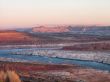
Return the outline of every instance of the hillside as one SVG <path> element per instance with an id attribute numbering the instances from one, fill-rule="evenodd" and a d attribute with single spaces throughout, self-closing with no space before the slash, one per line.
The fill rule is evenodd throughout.
<path id="1" fill-rule="evenodd" d="M 11 77 L 11 79 L 16 80 L 14 79 L 18 80 L 19 79 L 14 77 L 17 76 L 18 78 L 17 74 L 19 75 L 21 80 L 23 81 L 21 82 L 108 82 L 110 79 L 110 73 L 106 71 L 102 71 L 89 68 L 86 68 L 74 65 L 59 65 L 45 64 L 29 63 L 20 63 L 14 62 L 16 63 L 12 62 L 0 62 L 0 70 L 5 70 L 3 69 L 8 70 L 6 69 L 11 70 L 15 70 L 16 72 L 16 73 L 12 71 L 8 74 L 13 74 L 14 76 L 12 79 L 12 75 L 10 75 Z M 11 81 L 11 82 L 15 82 L 15 81 Z M 16 81 L 16 82 L 20 82 L 18 81 Z"/>
<path id="2" fill-rule="evenodd" d="M 10 44 L 31 44 L 37 41 L 39 41 L 39 38 L 36 38 L 29 35 L 25 33 L 13 31 L 0 31 L 0 45 L 7 44 L 7 45 Z"/>

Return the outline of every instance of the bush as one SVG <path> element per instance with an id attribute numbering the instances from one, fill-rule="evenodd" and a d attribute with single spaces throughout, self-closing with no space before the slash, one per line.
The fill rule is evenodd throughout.
<path id="1" fill-rule="evenodd" d="M 21 82 L 20 78 L 19 77 L 16 73 L 15 71 L 5 71 L 7 72 L 1 71 L 0 74 L 0 82 Z"/>

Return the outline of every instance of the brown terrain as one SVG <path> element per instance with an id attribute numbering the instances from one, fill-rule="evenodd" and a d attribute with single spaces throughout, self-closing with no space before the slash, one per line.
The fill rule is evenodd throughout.
<path id="1" fill-rule="evenodd" d="M 19 44 L 23 45 L 26 44 L 33 44 L 35 42 L 39 41 L 39 38 L 36 38 L 29 35 L 25 33 L 13 31 L 0 31 L 0 45 L 8 45 L 8 44 L 12 45 L 16 44 L 14 45 Z"/>
<path id="2" fill-rule="evenodd" d="M 61 49 L 64 50 L 79 50 L 86 51 L 84 50 L 89 51 L 97 51 L 97 50 L 101 51 L 106 50 L 106 51 L 110 50 L 110 41 L 108 42 L 104 41 L 106 42 L 93 43 L 86 44 L 88 43 L 82 44 L 78 44 L 71 46 L 65 46 Z"/>
<path id="3" fill-rule="evenodd" d="M 104 73 L 104 71 L 100 71 L 89 68 L 84 68 L 74 65 L 51 65 L 45 64 L 29 63 L 20 63 L 14 62 L 16 63 L 8 62 L 0 62 L 0 70 L 5 71 L 9 70 L 16 71 L 22 81 L 23 82 L 109 82 L 110 80 L 110 73 L 105 71 Z"/>
<path id="4" fill-rule="evenodd" d="M 48 44 L 64 44 L 63 48 L 61 49 L 68 50 L 110 50 L 110 41 L 108 37 L 98 37 L 98 38 L 93 36 L 81 35 L 72 35 L 72 37 L 68 38 L 68 35 L 58 34 L 58 36 L 54 35 L 38 34 L 31 34 L 23 32 L 11 31 L 0 31 L 0 45 L 22 45 L 20 46 L 24 45 L 28 47 L 28 45 L 33 45 Z M 66 42 L 68 44 L 69 43 L 73 44 L 73 45 L 70 46 L 69 44 L 69 46 L 65 45 Z M 80 44 L 77 44 L 74 45 L 74 43 L 76 43 L 76 42 Z M 93 42 L 92 41 L 96 42 L 97 43 L 92 43 Z M 91 43 L 87 43 L 90 42 L 91 42 Z M 106 38 L 104 39 L 102 38 Z M 85 44 L 82 44 L 83 43 Z"/>

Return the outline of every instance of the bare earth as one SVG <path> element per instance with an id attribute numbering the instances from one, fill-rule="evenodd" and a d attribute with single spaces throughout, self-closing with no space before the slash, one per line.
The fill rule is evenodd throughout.
<path id="1" fill-rule="evenodd" d="M 45 82 L 109 82 L 110 80 L 110 73 L 106 71 L 101 71 L 89 68 L 84 68 L 74 65 L 51 65 L 45 64 L 29 63 L 21 63 L 5 62 L 0 62 L 0 70 L 15 70 L 21 78 L 22 81 L 23 79 L 23 82 L 38 82 L 36 81 L 40 82 L 38 81 Z"/>

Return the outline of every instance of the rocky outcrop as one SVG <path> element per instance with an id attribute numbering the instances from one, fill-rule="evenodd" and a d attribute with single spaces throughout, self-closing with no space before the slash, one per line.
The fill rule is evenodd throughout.
<path id="1" fill-rule="evenodd" d="M 42 32 L 40 33 L 44 32 L 42 33 L 47 33 L 54 32 L 52 33 L 57 32 L 65 32 L 69 31 L 66 26 L 57 26 L 53 27 L 47 26 L 41 26 L 37 27 L 34 27 L 32 30 L 32 32 Z"/>

